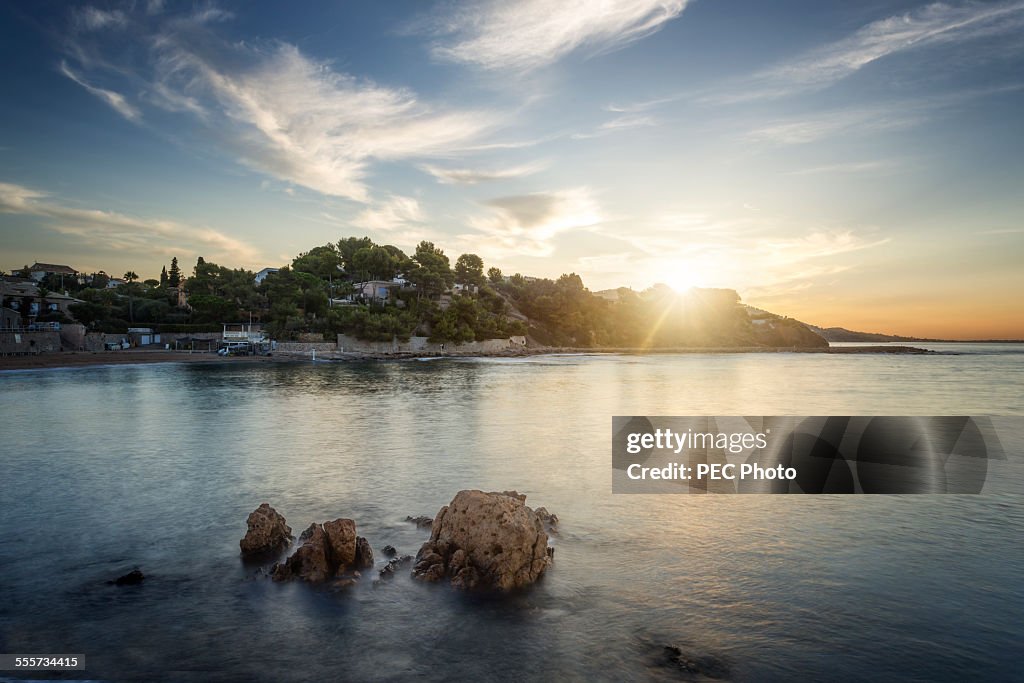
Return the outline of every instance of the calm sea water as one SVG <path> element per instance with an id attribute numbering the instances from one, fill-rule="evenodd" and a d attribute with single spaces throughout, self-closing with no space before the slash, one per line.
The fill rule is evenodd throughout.
<path id="1" fill-rule="evenodd" d="M 999 493 L 974 496 L 612 496 L 609 427 L 611 415 L 934 414 L 1023 415 L 1024 355 L 1020 346 L 952 346 L 959 355 L 910 356 L 773 354 L 646 356 L 571 356 L 354 364 L 177 364 L 0 373 L 0 652 L 84 652 L 91 679 L 200 681 L 459 680 L 706 680 L 665 662 L 665 646 L 676 647 L 708 675 L 728 680 L 1021 680 L 1024 659 L 1024 480 L 1012 466 L 1000 474 Z M 562 517 L 555 567 L 534 589 L 503 598 L 468 596 L 402 576 L 375 590 L 368 579 L 344 594 L 269 582 L 237 558 L 246 515 L 264 500 L 282 512 L 297 533 L 311 522 L 351 516 L 378 552 L 387 543 L 413 555 L 427 534 L 403 521 L 406 515 L 433 514 L 461 488 L 517 489 Z M 137 564 L 149 577 L 140 587 L 116 588 L 105 583 Z M 1002 433 L 1005 449 L 1019 462 L 1023 435 Z"/>

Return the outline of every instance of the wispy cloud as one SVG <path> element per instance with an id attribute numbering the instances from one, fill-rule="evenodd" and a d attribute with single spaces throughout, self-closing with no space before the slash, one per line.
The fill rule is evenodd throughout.
<path id="1" fill-rule="evenodd" d="M 244 242 L 212 228 L 191 225 L 170 220 L 138 217 L 116 212 L 76 207 L 52 198 L 48 193 L 12 183 L 0 183 L 0 213 L 34 216 L 43 220 L 46 227 L 66 236 L 79 238 L 91 247 L 143 257 L 150 257 L 155 253 L 169 255 L 200 255 L 229 264 L 251 266 L 260 261 L 260 251 Z"/>
<path id="2" fill-rule="evenodd" d="M 681 94 L 674 95 L 629 103 L 611 103 L 604 106 L 604 110 L 613 113 L 622 113 L 626 114 L 643 112 L 654 108 L 680 100 L 684 96 Z"/>
<path id="3" fill-rule="evenodd" d="M 535 174 L 547 168 L 547 163 L 543 162 L 504 167 L 482 168 L 450 168 L 427 164 L 422 165 L 421 169 L 433 176 L 442 184 L 472 185 L 480 183 L 518 178 Z"/>
<path id="4" fill-rule="evenodd" d="M 588 132 L 572 134 L 572 139 L 587 139 L 604 136 L 613 133 L 631 129 L 651 127 L 659 125 L 659 121 L 655 118 L 650 116 L 626 115 L 617 117 L 603 123 L 593 130 Z"/>
<path id="5" fill-rule="evenodd" d="M 86 6 L 73 10 L 73 17 L 75 28 L 86 31 L 123 28 L 127 23 L 127 18 L 124 12 L 120 10 L 105 10 L 90 6 Z"/>
<path id="6" fill-rule="evenodd" d="M 484 203 L 489 210 L 486 214 L 470 217 L 469 225 L 486 238 L 481 242 L 479 233 L 474 241 L 480 246 L 481 255 L 497 258 L 513 255 L 542 256 L 550 255 L 553 250 L 552 239 L 561 233 L 598 224 L 604 219 L 601 209 L 589 188 L 582 187 L 565 190 L 495 198 Z"/>
<path id="7" fill-rule="evenodd" d="M 352 225 L 372 231 L 391 231 L 401 228 L 407 228 L 412 224 L 418 224 L 426 220 L 425 214 L 417 199 L 410 197 L 393 195 L 388 198 L 363 210 L 351 221 Z"/>
<path id="8" fill-rule="evenodd" d="M 998 35 L 1016 36 L 1024 27 L 1024 2 L 1014 0 L 1010 2 L 950 4 L 935 3 L 916 10 L 869 23 L 843 39 L 814 49 L 755 74 L 746 80 L 731 84 L 726 89 L 709 94 L 704 99 L 711 102 L 742 102 L 751 100 L 776 98 L 829 86 L 890 55 L 940 44 L 960 42 Z"/>
<path id="9" fill-rule="evenodd" d="M 125 97 L 120 93 L 92 85 L 77 74 L 62 60 L 59 66 L 61 73 L 107 104 L 128 120 L 135 122 L 139 121 L 142 116 L 140 110 L 127 101 Z"/>
<path id="10" fill-rule="evenodd" d="M 225 150 L 247 165 L 270 176 L 326 194 L 365 202 L 371 199 L 366 177 L 373 162 L 448 158 L 483 142 L 482 134 L 495 128 L 502 118 L 492 111 L 464 110 L 424 102 L 410 89 L 385 86 L 336 70 L 332 64 L 312 58 L 289 43 L 262 44 L 231 42 L 219 36 L 211 25 L 231 16 L 213 6 L 188 14 L 130 15 L 130 27 L 115 41 L 96 32 L 69 37 L 69 52 L 85 69 L 102 68 L 136 85 L 144 94 L 144 101 L 195 118 Z M 131 120 L 138 120 L 142 113 L 119 93 L 95 87 L 63 61 L 61 71 Z M 132 41 L 133 51 L 124 50 L 124 40 Z M 133 62 L 120 57 L 133 54 Z"/>
<path id="11" fill-rule="evenodd" d="M 894 160 L 871 160 L 869 161 L 853 161 L 809 167 L 786 172 L 783 175 L 798 176 L 834 174 L 880 173 L 898 168 L 901 164 Z"/>
<path id="12" fill-rule="evenodd" d="M 814 112 L 776 120 L 748 130 L 743 136 L 748 141 L 783 145 L 802 144 L 839 136 L 859 135 L 901 130 L 921 124 L 943 110 L 950 110 L 981 98 L 1016 93 L 1024 89 L 1024 84 L 1012 83 L 991 87 L 972 88 L 932 96 L 902 99 L 874 105 Z"/>
<path id="13" fill-rule="evenodd" d="M 908 107 L 872 107 L 868 108 L 840 110 L 822 112 L 792 119 L 773 122 L 756 128 L 747 132 L 744 137 L 753 142 L 763 142 L 781 145 L 802 144 L 853 132 L 864 133 L 873 133 L 905 129 L 918 124 L 925 120 L 925 114 Z"/>
<path id="14" fill-rule="evenodd" d="M 620 0 L 613 3 L 582 0 L 489 0 L 477 3 L 438 24 L 435 30 L 451 38 L 434 46 L 433 54 L 440 59 L 474 65 L 487 69 L 527 71 L 552 63 L 577 49 L 586 48 L 596 52 L 614 49 L 657 31 L 667 22 L 680 16 L 688 0 Z"/>

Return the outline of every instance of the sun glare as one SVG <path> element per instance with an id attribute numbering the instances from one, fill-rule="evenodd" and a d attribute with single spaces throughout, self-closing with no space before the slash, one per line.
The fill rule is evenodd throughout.
<path id="1" fill-rule="evenodd" d="M 697 274 L 684 263 L 676 263 L 661 272 L 658 282 L 664 283 L 678 293 L 684 293 L 695 287 L 701 286 Z"/>

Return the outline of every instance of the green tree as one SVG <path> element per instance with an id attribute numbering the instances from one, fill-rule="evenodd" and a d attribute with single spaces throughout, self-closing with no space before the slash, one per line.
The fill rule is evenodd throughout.
<path id="1" fill-rule="evenodd" d="M 161 271 L 159 283 L 159 286 L 163 287 L 167 286 L 168 280 L 168 275 L 167 270 L 165 265 Z"/>
<path id="2" fill-rule="evenodd" d="M 472 254 L 462 254 L 456 261 L 454 272 L 455 274 L 455 281 L 465 285 L 478 287 L 484 285 L 483 261 L 478 255 Z"/>
<path id="3" fill-rule="evenodd" d="M 341 275 L 343 263 L 342 255 L 333 243 L 313 248 L 308 252 L 301 254 L 293 260 L 291 269 L 295 272 L 304 272 L 312 274 L 325 281 L 332 281 Z"/>
<path id="4" fill-rule="evenodd" d="M 368 248 L 374 246 L 374 242 L 368 237 L 358 238 L 354 237 L 340 239 L 337 245 L 337 250 L 341 257 L 343 267 L 348 271 L 353 269 L 353 258 L 355 253 L 362 248 Z"/>
<path id="5" fill-rule="evenodd" d="M 129 321 L 134 323 L 134 293 L 135 287 L 134 282 L 140 278 L 134 271 L 129 270 L 122 276 L 126 283 L 124 286 L 128 297 L 129 307 Z"/>
<path id="6" fill-rule="evenodd" d="M 189 296 L 188 303 L 193 311 L 193 321 L 203 323 L 219 323 L 230 322 L 237 319 L 238 308 L 236 304 L 221 297 L 213 294 L 198 293 Z"/>
<path id="7" fill-rule="evenodd" d="M 407 279 L 415 285 L 420 293 L 428 297 L 436 296 L 448 290 L 454 282 L 454 274 L 451 269 L 449 260 L 442 250 L 436 247 L 432 242 L 422 241 L 416 248 L 413 260 L 416 266 L 407 275 Z"/>
<path id="8" fill-rule="evenodd" d="M 396 260 L 391 251 L 386 248 L 375 245 L 371 247 L 364 247 L 355 252 L 352 258 L 352 274 L 361 281 L 374 280 L 391 280 L 397 273 L 397 265 Z"/>
<path id="9" fill-rule="evenodd" d="M 182 277 L 181 271 L 178 262 L 177 257 L 172 257 L 171 266 L 167 276 L 167 283 L 169 287 L 179 287 L 181 283 Z"/>
<path id="10" fill-rule="evenodd" d="M 487 276 L 489 280 L 492 284 L 499 284 L 503 282 L 503 276 L 502 272 L 499 268 L 495 267 L 490 267 L 487 272 Z"/>

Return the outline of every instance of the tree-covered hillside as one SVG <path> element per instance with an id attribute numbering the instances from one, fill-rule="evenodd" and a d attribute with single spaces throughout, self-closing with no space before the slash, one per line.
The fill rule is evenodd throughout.
<path id="1" fill-rule="evenodd" d="M 800 323 L 776 316 L 754 321 L 733 289 L 694 289 L 680 295 L 662 284 L 639 293 L 627 288 L 596 294 L 587 289 L 579 275 L 570 272 L 554 280 L 504 274 L 474 254 L 461 254 L 453 264 L 443 250 L 430 242 L 421 242 L 410 256 L 395 246 L 375 244 L 369 237 L 348 237 L 297 255 L 290 264 L 266 275 L 259 283 L 253 271 L 226 268 L 199 258 L 187 278 L 175 259 L 158 281 L 127 282 L 116 289 L 82 288 L 74 294 L 85 302 L 72 307 L 73 315 L 96 329 L 108 329 L 141 323 L 194 329 L 250 319 L 264 323 L 276 340 L 295 339 L 301 334 L 320 333 L 328 340 L 341 333 L 372 341 L 406 340 L 413 335 L 429 336 L 432 341 L 453 343 L 522 335 L 541 345 L 588 348 L 603 347 L 657 348 L 676 347 L 817 346 L 826 342 Z"/>

